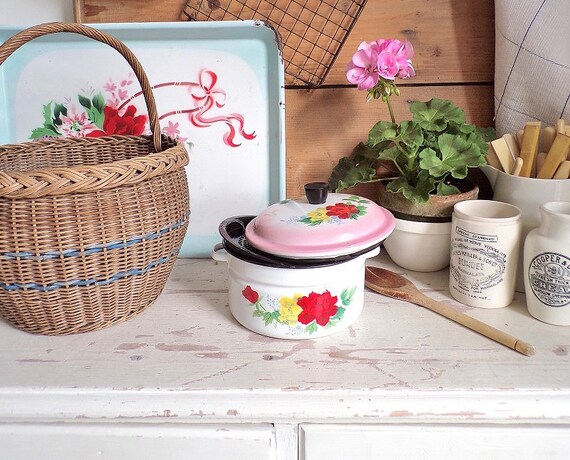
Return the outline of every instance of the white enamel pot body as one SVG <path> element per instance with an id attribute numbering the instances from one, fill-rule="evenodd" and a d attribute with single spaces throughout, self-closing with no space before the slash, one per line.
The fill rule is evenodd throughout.
<path id="1" fill-rule="evenodd" d="M 357 319 L 363 309 L 365 260 L 379 254 L 379 246 L 352 259 L 328 266 L 300 268 L 280 268 L 261 265 L 247 261 L 228 253 L 224 253 L 223 257 L 212 255 L 216 259 L 227 259 L 229 274 L 229 307 L 235 319 L 245 327 L 257 333 L 267 336 L 286 339 L 303 339 L 323 337 L 337 332 L 347 327 Z"/>

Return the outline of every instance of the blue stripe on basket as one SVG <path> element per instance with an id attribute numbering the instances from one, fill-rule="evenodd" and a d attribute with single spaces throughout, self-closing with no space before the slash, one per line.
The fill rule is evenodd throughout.
<path id="1" fill-rule="evenodd" d="M 168 262 L 179 253 L 179 248 L 175 248 L 170 254 L 153 261 L 143 268 L 136 268 L 125 271 L 119 272 L 108 278 L 102 279 L 94 278 L 83 280 L 79 279 L 73 280 L 56 282 L 46 285 L 42 285 L 34 283 L 18 283 L 8 284 L 0 282 L 0 288 L 8 291 L 25 290 L 34 290 L 44 292 L 50 292 L 60 288 L 67 287 L 103 286 L 108 285 L 125 278 L 132 276 L 137 276 L 142 275 L 158 266 Z"/>
<path id="2" fill-rule="evenodd" d="M 153 240 L 162 236 L 169 232 L 183 226 L 190 213 L 187 213 L 179 220 L 168 226 L 142 236 L 136 236 L 124 241 L 117 241 L 89 246 L 83 249 L 69 249 L 61 251 L 48 251 L 37 254 L 30 252 L 8 252 L 0 253 L 0 259 L 9 260 L 29 260 L 40 261 L 59 258 L 68 258 L 94 254 L 110 250 L 123 249 L 145 241 Z"/>

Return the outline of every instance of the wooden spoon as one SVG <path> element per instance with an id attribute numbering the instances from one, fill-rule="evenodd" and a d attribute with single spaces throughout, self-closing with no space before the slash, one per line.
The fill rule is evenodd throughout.
<path id="1" fill-rule="evenodd" d="M 527 356 L 533 355 L 536 352 L 533 346 L 480 321 L 454 309 L 423 294 L 411 281 L 400 275 L 385 269 L 377 267 L 366 267 L 365 276 L 365 286 L 372 290 L 384 295 L 401 300 L 407 301 L 427 308 L 478 333 L 519 352 Z"/>

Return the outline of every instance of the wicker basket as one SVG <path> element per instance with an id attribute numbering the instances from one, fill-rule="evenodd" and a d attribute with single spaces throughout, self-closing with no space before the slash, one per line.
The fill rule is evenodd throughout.
<path id="1" fill-rule="evenodd" d="M 149 114 L 152 136 L 110 136 L 95 138 L 63 138 L 0 146 L 0 314 L 14 326 L 32 333 L 61 335 L 97 330 L 131 318 L 153 303 L 164 287 L 185 235 L 189 216 L 188 186 L 185 170 L 188 158 L 185 148 L 172 140 L 161 136 L 156 107 L 150 84 L 137 58 L 124 44 L 104 32 L 80 24 L 50 23 L 29 28 L 15 35 L 0 46 L 0 65 L 18 48 L 34 38 L 53 33 L 64 32 L 77 33 L 106 44 L 118 50 L 131 66 L 141 85 Z"/>

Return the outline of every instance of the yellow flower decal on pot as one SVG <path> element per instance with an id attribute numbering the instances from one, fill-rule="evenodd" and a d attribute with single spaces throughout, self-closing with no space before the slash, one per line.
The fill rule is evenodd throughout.
<path id="1" fill-rule="evenodd" d="M 279 301 L 280 307 L 278 321 L 285 324 L 293 326 L 298 322 L 298 315 L 302 312 L 302 308 L 296 303 L 302 296 L 303 298 L 302 294 L 296 294 L 292 297 L 281 297 Z"/>
<path id="2" fill-rule="evenodd" d="M 308 212 L 306 217 L 307 223 L 316 225 L 321 223 L 326 222 L 331 218 L 327 213 L 327 212 L 326 208 L 317 208 L 316 210 Z"/>

